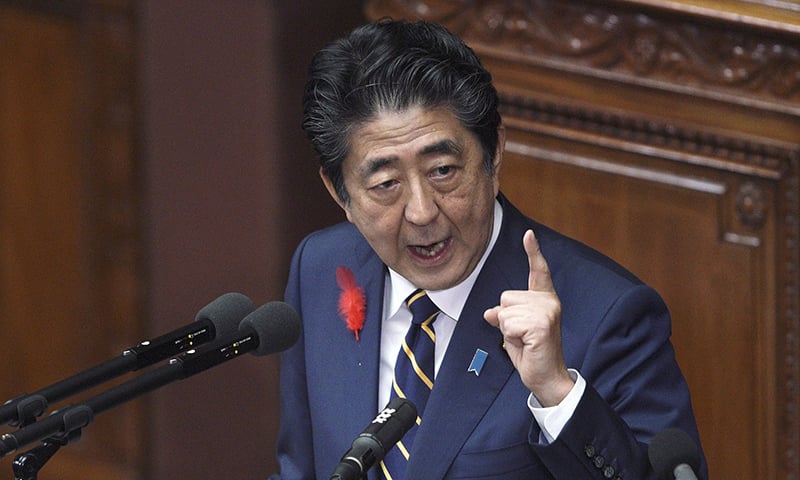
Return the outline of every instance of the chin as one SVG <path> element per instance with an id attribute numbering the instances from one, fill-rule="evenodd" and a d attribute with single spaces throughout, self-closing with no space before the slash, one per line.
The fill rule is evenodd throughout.
<path id="1" fill-rule="evenodd" d="M 434 275 L 426 274 L 427 275 L 417 277 L 417 281 L 412 282 L 420 288 L 431 291 L 443 290 L 457 285 L 463 279 L 459 278 L 456 279 L 452 276 L 442 274 L 438 275 Z"/>

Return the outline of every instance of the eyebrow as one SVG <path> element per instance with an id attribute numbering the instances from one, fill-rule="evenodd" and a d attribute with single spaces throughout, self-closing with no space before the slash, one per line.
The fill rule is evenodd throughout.
<path id="1" fill-rule="evenodd" d="M 421 156 L 427 156 L 436 154 L 459 155 L 463 150 L 461 146 L 453 140 L 446 139 L 423 147 L 417 154 Z M 399 159 L 395 156 L 390 156 L 386 157 L 381 157 L 368 160 L 367 164 L 360 170 L 364 176 L 368 176 L 397 161 Z"/>
<path id="2" fill-rule="evenodd" d="M 457 155 L 462 152 L 462 147 L 454 141 L 449 139 L 446 139 L 424 147 L 419 153 L 422 155 L 440 154 Z"/>
<path id="3" fill-rule="evenodd" d="M 362 173 L 363 176 L 369 176 L 377 172 L 388 165 L 395 162 L 398 158 L 395 156 L 388 157 L 382 157 L 369 160 L 367 164 L 363 168 L 359 169 Z"/>

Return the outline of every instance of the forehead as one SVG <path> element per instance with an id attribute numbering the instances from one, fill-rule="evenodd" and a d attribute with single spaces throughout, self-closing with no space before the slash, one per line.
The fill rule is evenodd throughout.
<path id="1" fill-rule="evenodd" d="M 363 162 L 372 162 L 403 157 L 423 156 L 439 145 L 448 144 L 462 150 L 471 141 L 477 142 L 451 111 L 445 108 L 427 109 L 419 107 L 413 107 L 400 111 L 381 111 L 368 121 L 359 125 L 351 131 L 347 161 L 354 167 Z"/>

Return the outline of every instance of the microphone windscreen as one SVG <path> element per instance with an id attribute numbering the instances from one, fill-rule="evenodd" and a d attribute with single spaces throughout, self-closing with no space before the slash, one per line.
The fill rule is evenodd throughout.
<path id="1" fill-rule="evenodd" d="M 376 440 L 378 440 L 382 449 L 380 457 L 382 459 L 385 455 L 408 431 L 415 423 L 417 418 L 417 408 L 410 400 L 403 398 L 394 398 L 387 405 L 372 424 L 366 428 L 364 434 L 372 434 Z"/>
<path id="2" fill-rule="evenodd" d="M 662 480 L 674 480 L 674 469 L 681 464 L 688 464 L 696 473 L 699 469 L 701 460 L 699 451 L 695 443 L 687 433 L 677 428 L 668 428 L 654 436 L 648 448 L 648 456 L 651 464 L 658 478 Z"/>
<path id="3" fill-rule="evenodd" d="M 200 321 L 208 320 L 213 324 L 215 333 L 213 338 L 222 338 L 236 333 L 242 319 L 255 310 L 256 308 L 252 301 L 246 296 L 240 293 L 231 292 L 222 295 L 198 311 L 195 320 Z"/>
<path id="4" fill-rule="evenodd" d="M 291 306 L 283 302 L 273 301 L 259 307 L 244 318 L 239 326 L 239 330 L 248 327 L 252 328 L 257 333 L 259 340 L 259 346 L 249 353 L 258 356 L 267 355 L 285 350 L 292 346 L 298 340 L 301 328 L 299 316 Z"/>

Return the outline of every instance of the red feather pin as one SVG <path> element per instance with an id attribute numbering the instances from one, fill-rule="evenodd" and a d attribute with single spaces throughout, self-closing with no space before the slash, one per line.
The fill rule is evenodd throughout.
<path id="1" fill-rule="evenodd" d="M 346 323 L 348 329 L 354 332 L 356 340 L 359 341 L 359 332 L 363 327 L 365 321 L 366 299 L 363 290 L 356 284 L 355 277 L 352 271 L 348 267 L 339 266 L 336 271 L 336 275 L 337 283 L 342 291 L 339 298 L 338 309 L 339 313 L 343 318 Z"/>

